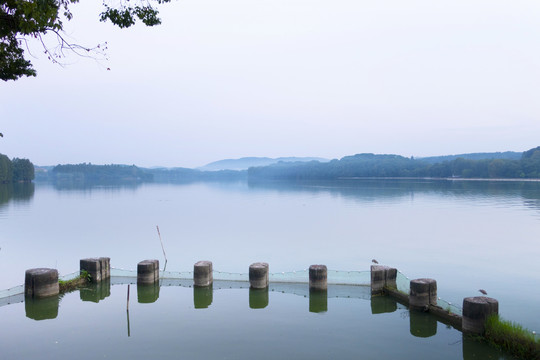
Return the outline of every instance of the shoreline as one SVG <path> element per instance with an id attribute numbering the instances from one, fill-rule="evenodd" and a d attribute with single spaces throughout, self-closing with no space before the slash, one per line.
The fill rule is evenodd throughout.
<path id="1" fill-rule="evenodd" d="M 478 181 L 501 182 L 540 182 L 540 178 L 529 178 L 525 179 L 509 178 L 447 178 L 425 177 L 339 177 L 334 180 L 424 180 L 447 181 Z"/>

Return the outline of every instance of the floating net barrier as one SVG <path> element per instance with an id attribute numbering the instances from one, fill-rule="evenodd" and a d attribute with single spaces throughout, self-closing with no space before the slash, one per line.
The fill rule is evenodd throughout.
<path id="1" fill-rule="evenodd" d="M 455 304 L 449 302 L 440 298 L 438 298 L 437 303 L 437 305 L 451 313 L 462 316 L 462 307 L 459 306 Z"/>
<path id="2" fill-rule="evenodd" d="M 24 301 L 24 285 L 20 285 L 4 290 L 0 290 L 0 306 L 3 306 L 16 303 L 20 303 Z M 59 280 L 66 281 L 74 279 L 78 277 L 80 273 L 79 271 L 64 275 L 59 276 Z"/>
<path id="3" fill-rule="evenodd" d="M 328 288 L 327 293 L 328 298 L 353 298 L 367 300 L 371 300 L 371 288 L 366 286 L 330 284 Z M 305 297 L 309 297 L 310 292 L 307 283 L 291 282 L 286 282 L 278 283 L 274 282 L 269 284 L 268 291 L 297 295 Z M 234 289 L 249 289 L 250 285 L 248 281 L 227 280 L 214 280 L 212 286 L 213 290 Z M 182 287 L 193 288 L 193 279 L 163 278 L 159 282 L 161 287 Z M 111 285 L 136 285 L 137 281 L 136 277 L 115 277 L 111 277 Z"/>
<path id="4" fill-rule="evenodd" d="M 349 271 L 327 270 L 327 281 L 329 285 L 349 285 L 369 287 L 371 279 L 370 271 Z M 278 291 L 282 291 L 281 287 L 273 284 L 283 284 L 290 283 L 305 284 L 309 283 L 309 269 L 302 270 L 272 273 L 269 274 L 270 290 Z M 165 286 L 192 286 L 193 271 L 178 272 L 174 271 L 160 271 L 160 285 Z M 111 267 L 111 284 L 135 284 L 137 277 L 137 271 L 132 269 L 123 269 Z M 222 281 L 231 282 L 243 282 L 248 284 L 241 285 L 237 288 L 249 287 L 249 273 L 237 273 L 217 271 L 213 271 L 213 276 L 214 282 Z M 7 290 L 0 291 L 0 306 L 24 301 L 24 286 L 21 285 Z M 71 280 L 79 276 L 79 271 L 60 276 L 58 280 L 67 281 Z M 225 286 L 233 289 L 237 287 L 229 284 Z M 362 299 L 366 296 L 362 293 Z"/>
<path id="5" fill-rule="evenodd" d="M 397 289 L 404 293 L 409 294 L 410 290 L 410 279 L 398 270 L 396 281 Z M 437 305 L 451 313 L 462 316 L 462 309 L 459 305 L 451 303 L 439 297 L 437 300 Z"/>
<path id="6" fill-rule="evenodd" d="M 396 282 L 397 289 L 401 292 L 408 294 L 409 294 L 410 288 L 410 279 L 402 273 L 399 271 L 397 271 Z"/>
<path id="7" fill-rule="evenodd" d="M 370 286 L 371 276 L 369 271 L 349 271 L 327 270 L 327 281 L 329 285 L 345 285 Z M 303 270 L 293 271 L 287 272 L 269 273 L 269 281 L 279 283 L 309 283 L 309 272 L 307 268 Z M 213 280 L 249 282 L 249 273 L 236 273 L 219 271 L 213 270 Z M 160 271 L 160 279 L 180 279 L 193 280 L 193 272 Z M 131 270 L 111 268 L 111 277 L 119 276 L 122 277 L 132 277 L 136 278 L 137 274 L 136 270 Z"/>
<path id="8" fill-rule="evenodd" d="M 19 303 L 24 301 L 24 285 L 20 285 L 5 290 L 1 290 L 0 293 L 0 306 L 3 306 L 15 303 Z"/>
<path id="9" fill-rule="evenodd" d="M 328 287 L 327 294 L 328 298 L 353 298 L 365 300 L 371 300 L 371 288 L 366 286 L 335 284 Z M 296 295 L 306 297 L 310 296 L 309 288 L 303 284 L 297 283 L 275 283 L 269 285 L 269 291 L 274 292 L 278 292 Z"/>
<path id="10" fill-rule="evenodd" d="M 328 289 L 328 297 L 351 298 L 357 298 L 369 300 L 371 296 L 370 286 L 371 282 L 371 276 L 370 271 L 352 271 L 328 270 L 327 275 Z M 298 284 L 309 284 L 309 269 L 295 271 L 271 273 L 269 275 L 269 291 L 288 293 L 309 297 L 309 288 Z M 249 288 L 249 274 L 217 271 L 213 271 L 214 289 L 238 289 Z M 160 286 L 172 286 L 193 287 L 193 271 L 187 271 L 181 272 L 160 270 Z M 111 268 L 111 285 L 137 284 L 137 270 Z M 0 306 L 24 302 L 24 284 L 15 287 L 0 291 Z M 402 292 L 408 294 L 410 289 L 410 279 L 398 270 L 396 281 L 397 289 Z M 438 298 L 438 305 L 444 309 L 458 315 L 462 315 L 462 309 L 457 305 Z M 75 279 L 79 274 L 79 270 L 59 277 L 63 281 Z"/>
<path id="11" fill-rule="evenodd" d="M 69 274 L 63 275 L 59 275 L 59 280 L 66 281 L 72 280 L 80 276 L 80 271 L 76 271 Z"/>

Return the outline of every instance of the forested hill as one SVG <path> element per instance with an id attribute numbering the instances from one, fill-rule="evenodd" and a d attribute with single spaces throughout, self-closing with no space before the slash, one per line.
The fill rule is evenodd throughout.
<path id="1" fill-rule="evenodd" d="M 496 159 L 515 160 L 520 160 L 523 153 L 521 152 L 505 151 L 507 152 L 476 153 L 470 153 L 454 155 L 435 156 L 418 158 L 420 160 L 430 163 L 436 163 L 455 160 L 459 158 L 470 160 L 479 160 Z"/>
<path id="2" fill-rule="evenodd" d="M 237 159 L 226 159 L 213 162 L 201 167 L 197 168 L 197 170 L 206 171 L 210 171 L 233 170 L 237 171 L 246 170 L 251 167 L 260 166 L 266 166 L 281 162 L 305 162 L 312 161 L 327 162 L 327 159 L 312 157 L 282 157 L 278 158 L 258 157 L 244 157 Z"/>
<path id="3" fill-rule="evenodd" d="M 540 147 L 523 152 L 519 160 L 501 159 L 491 159 L 473 160 L 461 158 L 437 163 L 395 155 L 359 154 L 324 163 L 317 162 L 299 163 L 280 163 L 264 167 L 253 167 L 248 170 L 248 179 L 310 180 L 319 179 L 329 180 L 341 178 L 366 177 L 422 177 L 445 178 L 459 177 L 464 178 L 540 178 Z"/>

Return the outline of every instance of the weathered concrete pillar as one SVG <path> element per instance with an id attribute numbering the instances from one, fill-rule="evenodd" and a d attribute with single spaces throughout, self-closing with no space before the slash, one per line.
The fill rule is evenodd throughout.
<path id="1" fill-rule="evenodd" d="M 261 262 L 257 262 L 250 265 L 249 270 L 249 274 L 250 288 L 255 289 L 264 289 L 268 287 L 269 283 L 269 267 L 268 263 Z"/>
<path id="2" fill-rule="evenodd" d="M 111 278 L 110 277 L 110 258 L 108 257 L 100 257 L 99 260 L 100 260 L 101 272 L 101 276 L 102 280 Z"/>
<path id="3" fill-rule="evenodd" d="M 371 294 L 374 295 L 381 294 L 383 291 L 385 286 L 394 289 L 396 289 L 397 269 L 386 266 L 380 265 L 371 265 Z"/>
<path id="4" fill-rule="evenodd" d="M 327 267 L 324 265 L 311 265 L 309 268 L 309 288 L 315 290 L 327 290 Z"/>
<path id="5" fill-rule="evenodd" d="M 85 271 L 89 274 L 91 283 L 92 282 L 100 282 L 101 280 L 101 261 L 97 258 L 88 258 L 84 259 L 80 259 L 80 268 L 81 274 L 84 270 Z"/>
<path id="6" fill-rule="evenodd" d="M 490 315 L 498 314 L 499 305 L 497 300 L 489 297 L 481 296 L 477 297 L 468 297 L 463 300 L 462 317 L 462 331 L 465 333 L 482 335 L 485 331 L 485 322 Z"/>
<path id="7" fill-rule="evenodd" d="M 371 265 L 370 274 L 371 272 L 371 294 L 374 295 L 382 293 L 385 285 L 386 279 L 386 272 L 390 267 L 379 265 Z"/>
<path id="8" fill-rule="evenodd" d="M 249 307 L 252 309 L 262 309 L 267 307 L 269 303 L 269 294 L 268 287 L 261 289 L 262 288 L 257 288 L 251 287 L 249 290 Z"/>
<path id="9" fill-rule="evenodd" d="M 159 260 L 144 260 L 139 262 L 137 268 L 137 282 L 143 284 L 150 284 L 159 281 Z"/>
<path id="10" fill-rule="evenodd" d="M 200 261 L 194 264 L 194 274 L 193 272 L 194 286 L 199 287 L 210 286 L 213 282 L 213 269 L 212 262 L 208 261 Z"/>
<path id="11" fill-rule="evenodd" d="M 212 304 L 213 298 L 213 285 L 203 287 L 195 287 L 195 285 L 193 289 L 194 303 L 194 309 L 203 309 L 207 308 Z"/>
<path id="12" fill-rule="evenodd" d="M 427 278 L 420 279 L 410 280 L 409 308 L 413 310 L 419 310 L 426 311 L 429 309 L 429 305 L 437 305 L 437 285 L 436 280 Z"/>
<path id="13" fill-rule="evenodd" d="M 385 287 L 393 289 L 397 289 L 397 269 L 395 268 L 389 268 L 386 270 L 385 277 Z"/>
<path id="14" fill-rule="evenodd" d="M 328 304 L 327 300 L 328 298 L 326 289 L 316 289 L 310 288 L 309 293 L 309 312 L 318 313 L 322 313 L 328 311 Z"/>
<path id="15" fill-rule="evenodd" d="M 55 269 L 41 268 L 31 269 L 25 271 L 25 295 L 30 297 L 39 298 L 57 295 L 59 294 L 58 271 Z"/>
<path id="16" fill-rule="evenodd" d="M 88 258 L 80 260 L 80 271 L 87 271 L 91 278 L 91 282 L 99 282 L 106 278 L 110 277 L 110 258 L 100 257 L 102 258 Z"/>

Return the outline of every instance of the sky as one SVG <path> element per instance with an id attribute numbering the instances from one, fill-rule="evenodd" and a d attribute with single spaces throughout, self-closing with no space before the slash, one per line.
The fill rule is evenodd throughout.
<path id="1" fill-rule="evenodd" d="M 159 7 L 163 24 L 150 28 L 138 25 L 124 30 L 99 21 L 101 1 L 84 1 L 73 6 L 74 19 L 65 25 L 66 37 L 76 43 L 91 46 L 107 42 L 107 61 L 68 55 L 63 67 L 48 61 L 38 43 L 29 44 L 38 77 L 0 83 L 0 152 L 10 157 L 28 158 L 37 166 L 89 162 L 95 164 L 134 164 L 139 166 L 198 167 L 217 160 L 253 156 L 313 156 L 331 159 L 359 153 L 388 153 L 416 157 L 476 152 L 523 151 L 540 145 L 540 3 L 536 0 L 374 0 L 176 0 Z"/>

